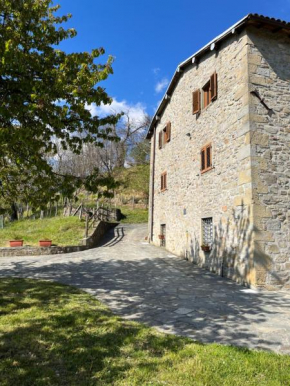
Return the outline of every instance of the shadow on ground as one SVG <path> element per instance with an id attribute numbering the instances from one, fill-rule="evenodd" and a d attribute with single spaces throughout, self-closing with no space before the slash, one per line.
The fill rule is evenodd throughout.
<path id="1" fill-rule="evenodd" d="M 140 259 L 130 259 L 129 251 L 127 258 L 107 257 L 107 252 L 110 248 L 98 249 L 98 255 L 92 257 L 73 253 L 67 261 L 59 261 L 55 258 L 51 260 L 18 260 L 1 269 L 1 276 L 16 276 L 47 279 L 67 284 L 72 284 L 85 290 L 107 304 L 114 312 L 128 319 L 145 322 L 167 332 L 190 337 L 205 342 L 216 342 L 286 352 L 290 352 L 289 332 L 290 326 L 290 305 L 289 296 L 267 292 L 255 292 L 240 286 L 229 280 L 221 278 L 194 266 L 186 261 L 164 255 L 163 250 L 160 257 L 149 258 L 143 257 L 140 249 Z M 148 245 L 143 247 L 150 251 L 157 248 Z"/>

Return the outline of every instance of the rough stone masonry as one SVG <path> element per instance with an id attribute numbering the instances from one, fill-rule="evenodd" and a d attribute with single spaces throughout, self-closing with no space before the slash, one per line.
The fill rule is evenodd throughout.
<path id="1" fill-rule="evenodd" d="M 264 24 L 245 22 L 243 28 L 226 35 L 217 45 L 211 43 L 211 49 L 206 50 L 188 65 L 180 68 L 177 80 L 164 108 L 160 108 L 151 126 L 151 162 L 149 240 L 157 246 L 161 243 L 160 235 L 164 233 L 166 249 L 212 271 L 248 285 L 270 289 L 290 289 L 290 191 L 289 187 L 290 173 L 290 39 L 284 28 L 274 26 L 264 18 Z M 213 72 L 217 73 L 217 98 L 195 115 L 192 110 L 192 92 L 200 88 L 202 100 L 205 86 Z M 201 149 L 207 144 L 211 144 L 212 166 L 207 172 L 201 174 Z M 210 251 L 203 251 L 201 247 L 204 243 L 204 220 L 212 222 Z M 167 122 L 171 122 L 171 139 L 160 148 L 158 143 L 159 133 L 165 129 Z M 166 188 L 161 189 L 161 173 L 166 173 Z"/>

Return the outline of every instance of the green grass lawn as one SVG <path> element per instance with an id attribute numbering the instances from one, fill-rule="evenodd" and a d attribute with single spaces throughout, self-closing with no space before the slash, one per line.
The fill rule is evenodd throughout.
<path id="1" fill-rule="evenodd" d="M 264 352 L 257 352 L 239 348 L 208 344 L 195 343 L 188 339 L 159 333 L 155 330 L 140 324 L 123 320 L 115 316 L 103 305 L 90 295 L 74 288 L 48 282 L 25 279 L 0 279 L 0 386 L 69 385 L 85 386 L 92 385 L 172 385 L 176 386 L 199 385 L 217 386 L 262 385 L 290 385 L 290 356 L 281 356 Z"/>
<path id="2" fill-rule="evenodd" d="M 16 237 L 24 240 L 24 245 L 38 245 L 38 241 L 45 238 L 51 239 L 54 244 L 62 246 L 71 245 L 79 245 L 80 239 L 84 237 L 85 229 L 84 221 L 80 221 L 77 217 L 55 217 L 51 218 L 48 218 L 33 220 L 24 219 L 10 223 L 4 229 L 0 229 L 0 247 L 9 246 L 9 240 L 13 240 Z"/>
<path id="3" fill-rule="evenodd" d="M 143 209 L 139 208 L 131 209 L 133 208 L 122 206 L 124 207 L 120 207 L 122 214 L 123 214 L 127 217 L 119 222 L 124 223 L 144 223 L 148 222 L 148 209 Z"/>

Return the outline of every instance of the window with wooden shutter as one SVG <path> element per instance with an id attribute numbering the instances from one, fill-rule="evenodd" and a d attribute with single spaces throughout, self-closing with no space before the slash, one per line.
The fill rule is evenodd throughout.
<path id="1" fill-rule="evenodd" d="M 192 100 L 193 106 L 193 114 L 196 114 L 200 112 L 200 91 L 199 89 L 195 91 L 192 94 L 193 102 Z"/>
<path id="2" fill-rule="evenodd" d="M 201 173 L 203 173 L 211 169 L 212 169 L 212 145 L 210 144 L 208 144 L 201 149 Z"/>
<path id="3" fill-rule="evenodd" d="M 203 108 L 207 107 L 210 103 L 211 99 L 210 98 L 210 81 L 208 81 L 202 89 L 203 93 Z"/>
<path id="4" fill-rule="evenodd" d="M 167 189 L 167 172 L 163 172 L 161 175 L 161 191 L 163 191 Z"/>
<path id="5" fill-rule="evenodd" d="M 166 142 L 169 142 L 171 139 L 171 122 L 168 122 L 166 126 Z"/>
<path id="6" fill-rule="evenodd" d="M 159 133 L 159 139 L 158 143 L 159 145 L 159 149 L 163 148 L 162 147 L 162 136 L 163 134 L 161 130 Z"/>
<path id="7" fill-rule="evenodd" d="M 217 74 L 215 71 L 215 73 L 211 75 L 210 80 L 210 87 L 211 101 L 215 100 L 217 97 Z"/>

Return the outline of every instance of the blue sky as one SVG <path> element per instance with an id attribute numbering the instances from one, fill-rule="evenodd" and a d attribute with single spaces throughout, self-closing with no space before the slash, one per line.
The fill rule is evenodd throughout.
<path id="1" fill-rule="evenodd" d="M 206 1 L 188 0 L 72 0 L 59 0 L 54 3 L 61 5 L 61 13 L 72 13 L 73 17 L 67 25 L 76 29 L 78 33 L 77 37 L 62 43 L 61 48 L 68 52 L 77 51 L 85 51 L 104 46 L 107 55 L 115 56 L 114 69 L 114 74 L 102 84 L 114 99 L 113 108 L 117 110 L 130 108 L 136 116 L 143 110 L 152 115 L 161 99 L 172 76 L 178 64 L 240 19 L 249 13 L 257 13 L 290 21 L 290 0 L 244 0 L 240 1 L 226 0 L 210 0 Z"/>

